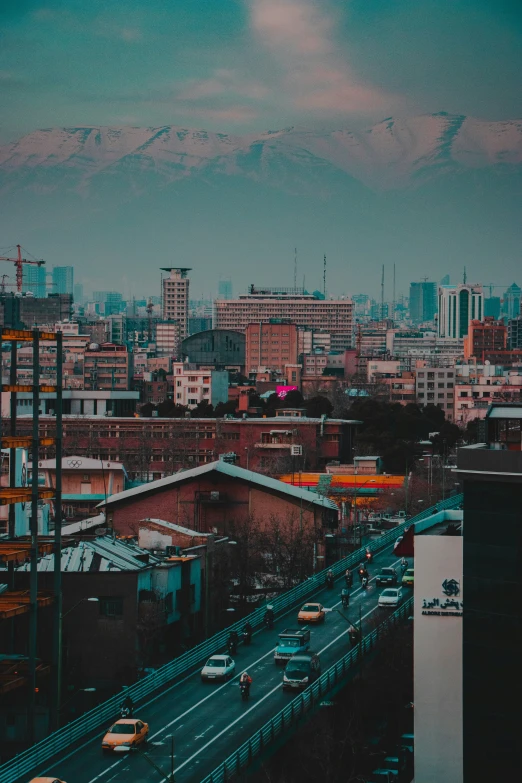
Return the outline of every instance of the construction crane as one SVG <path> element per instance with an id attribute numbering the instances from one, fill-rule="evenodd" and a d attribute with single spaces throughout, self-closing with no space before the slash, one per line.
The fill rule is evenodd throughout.
<path id="1" fill-rule="evenodd" d="M 0 261 L 5 261 L 14 263 L 16 268 L 16 287 L 18 292 L 22 293 L 23 283 L 23 265 L 26 264 L 40 267 L 46 264 L 44 260 L 30 260 L 22 257 L 21 251 L 22 249 L 20 245 L 16 245 L 17 251 L 17 257 L 0 257 Z"/>
<path id="2" fill-rule="evenodd" d="M 6 287 L 15 287 L 15 284 L 10 283 L 6 283 L 5 281 L 10 279 L 8 275 L 7 274 L 3 274 L 2 276 L 1 274 L 0 293 L 5 295 L 5 291 Z"/>

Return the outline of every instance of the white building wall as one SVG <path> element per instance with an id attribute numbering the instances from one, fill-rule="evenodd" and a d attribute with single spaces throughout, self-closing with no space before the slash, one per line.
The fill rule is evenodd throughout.
<path id="1" fill-rule="evenodd" d="M 463 571 L 463 537 L 432 535 L 419 535 L 415 539 L 414 636 L 414 725 L 415 747 L 415 780 L 419 783 L 463 783 L 462 726 L 463 712 L 462 699 L 462 618 L 461 614 L 463 595 L 462 575 Z M 459 585 L 459 595 L 448 597 L 441 586 L 444 581 L 455 579 Z M 451 606 L 444 608 L 447 601 L 455 601 L 459 607 Z M 456 616 L 450 612 L 461 613 Z"/>

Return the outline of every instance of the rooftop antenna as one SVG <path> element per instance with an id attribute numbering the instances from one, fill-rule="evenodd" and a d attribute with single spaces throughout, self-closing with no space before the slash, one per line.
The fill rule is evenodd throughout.
<path id="1" fill-rule="evenodd" d="M 467 279 L 466 266 L 464 266 L 463 277 L 463 284 L 466 284 Z"/>
<path id="2" fill-rule="evenodd" d="M 396 296 L 396 266 L 394 262 L 393 267 L 393 292 L 392 311 L 391 316 L 393 320 L 395 318 Z"/>
<path id="3" fill-rule="evenodd" d="M 381 284 L 381 320 L 384 320 L 384 264 L 382 265 Z"/>
<path id="4" fill-rule="evenodd" d="M 296 292 L 297 288 L 297 248 L 294 248 L 294 293 Z"/>
<path id="5" fill-rule="evenodd" d="M 323 264 L 323 291 L 324 297 L 326 300 L 326 254 L 324 255 Z"/>

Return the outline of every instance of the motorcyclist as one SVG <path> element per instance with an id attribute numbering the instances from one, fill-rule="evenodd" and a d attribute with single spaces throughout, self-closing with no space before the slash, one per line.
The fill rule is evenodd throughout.
<path id="1" fill-rule="evenodd" d="M 347 607 L 349 604 L 349 595 L 350 597 L 349 591 L 346 587 L 341 590 L 341 599 L 343 606 L 343 607 Z"/>
<path id="2" fill-rule="evenodd" d="M 328 586 L 329 587 L 333 586 L 334 580 L 333 570 L 329 569 L 326 576 L 326 582 Z"/>
<path id="3" fill-rule="evenodd" d="M 368 572 L 365 564 L 361 562 L 361 564 L 358 571 L 360 580 L 362 582 L 364 578 L 368 579 Z"/>
<path id="4" fill-rule="evenodd" d="M 408 568 L 408 562 L 405 557 L 402 557 L 401 562 L 401 568 L 405 570 Z"/>
<path id="5" fill-rule="evenodd" d="M 250 643 L 252 635 L 252 627 L 248 620 L 244 625 L 243 630 L 243 634 L 245 643 L 248 644 Z"/>
<path id="6" fill-rule="evenodd" d="M 371 562 L 373 558 L 373 556 L 371 552 L 368 547 L 367 547 L 365 551 L 365 557 L 367 562 Z"/>
<path id="7" fill-rule="evenodd" d="M 351 624 L 349 629 L 349 633 L 350 641 L 354 644 L 358 641 L 359 635 L 359 631 L 355 625 Z"/>
<path id="8" fill-rule="evenodd" d="M 240 687 L 242 686 L 247 688 L 247 690 L 249 690 L 252 684 L 252 679 L 246 671 L 242 673 L 239 681 Z"/>
<path id="9" fill-rule="evenodd" d="M 227 642 L 227 647 L 230 654 L 234 654 L 237 649 L 238 640 L 238 636 L 236 631 L 230 631 Z"/>
<path id="10" fill-rule="evenodd" d="M 126 695 L 121 705 L 120 711 L 123 717 L 127 717 L 131 718 L 133 711 L 133 703 L 132 699 L 130 695 Z"/>
<path id="11" fill-rule="evenodd" d="M 362 588 L 365 589 L 367 588 L 368 584 L 368 578 L 367 576 L 363 576 L 361 583 Z"/>
<path id="12" fill-rule="evenodd" d="M 353 579 L 352 574 L 349 568 L 347 568 L 344 576 L 347 586 L 351 586 Z"/>
<path id="13" fill-rule="evenodd" d="M 264 621 L 266 626 L 271 629 L 273 627 L 274 621 L 274 613 L 272 605 L 268 605 L 266 609 L 264 617 Z"/>

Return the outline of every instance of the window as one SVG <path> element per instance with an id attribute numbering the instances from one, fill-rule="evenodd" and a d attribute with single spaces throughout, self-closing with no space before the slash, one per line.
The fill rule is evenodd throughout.
<path id="1" fill-rule="evenodd" d="M 445 385 L 446 384 L 442 383 L 439 382 L 437 386 L 438 386 L 439 389 L 444 389 Z"/>
<path id="2" fill-rule="evenodd" d="M 425 384 L 423 383 L 418 383 L 418 388 L 421 389 L 421 388 L 423 389 L 425 388 Z"/>
<path id="3" fill-rule="evenodd" d="M 108 617 L 115 617 L 123 615 L 123 597 L 116 597 L 112 596 L 110 597 L 100 597 L 99 601 L 100 615 Z"/>
<path id="4" fill-rule="evenodd" d="M 445 396 L 444 393 L 438 393 L 438 399 L 444 399 Z"/>

